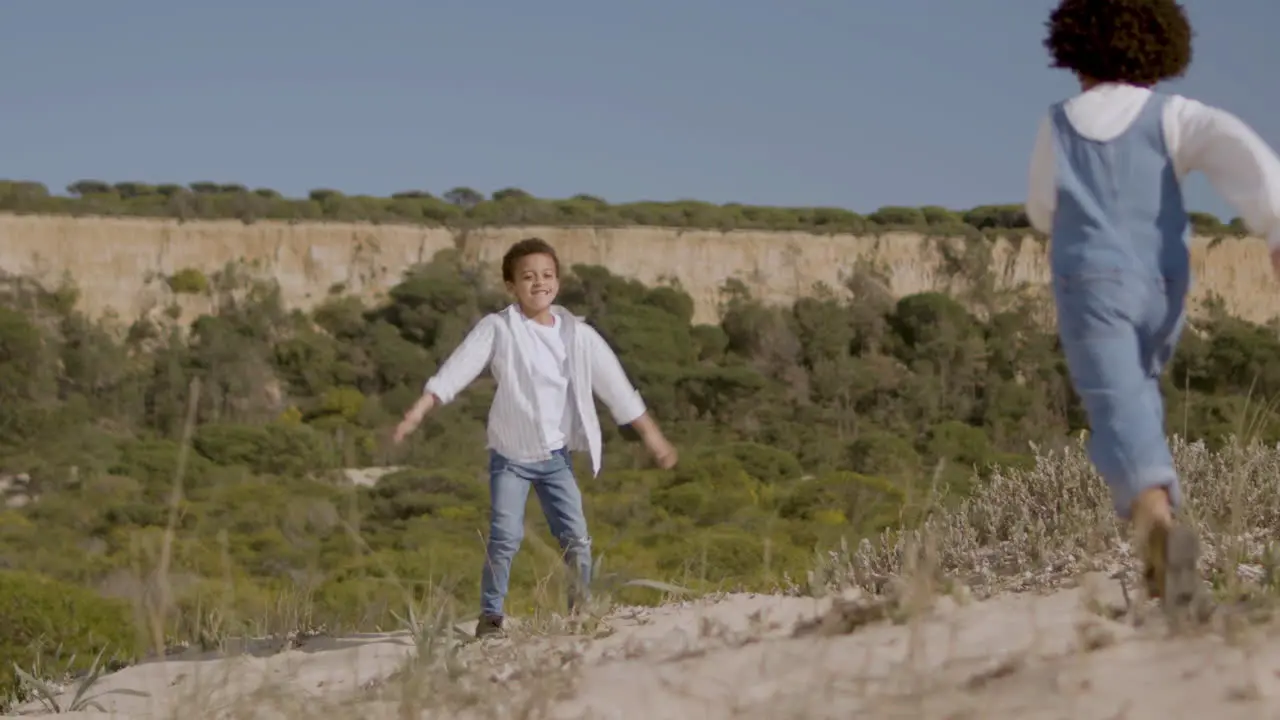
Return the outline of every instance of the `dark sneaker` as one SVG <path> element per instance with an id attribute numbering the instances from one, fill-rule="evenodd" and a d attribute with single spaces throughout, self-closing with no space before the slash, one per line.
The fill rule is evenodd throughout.
<path id="1" fill-rule="evenodd" d="M 495 636 L 499 636 L 503 634 L 503 616 L 487 615 L 481 615 L 477 623 L 475 633 L 476 639 Z"/>
<path id="2" fill-rule="evenodd" d="M 1175 524 L 1168 532 L 1166 543 L 1164 592 L 1162 596 L 1165 606 L 1171 609 L 1190 608 L 1204 588 L 1198 572 L 1199 540 L 1193 531 L 1185 525 Z"/>
<path id="3" fill-rule="evenodd" d="M 1195 601 L 1201 589 L 1201 581 L 1198 573 L 1199 541 L 1193 531 L 1185 525 L 1176 522 L 1171 526 L 1155 524 L 1145 537 L 1144 560 L 1144 578 L 1149 598 L 1159 598 L 1167 611 L 1190 607 Z"/>
<path id="4" fill-rule="evenodd" d="M 1143 576 L 1148 598 L 1153 599 L 1163 599 L 1165 589 L 1169 528 L 1162 524 L 1155 522 L 1147 533 L 1146 537 L 1138 540 L 1143 543 L 1142 552 Z"/>
<path id="5" fill-rule="evenodd" d="M 568 591 L 567 602 L 567 608 L 570 616 L 575 616 L 587 612 L 591 598 L 590 590 L 575 583 Z"/>

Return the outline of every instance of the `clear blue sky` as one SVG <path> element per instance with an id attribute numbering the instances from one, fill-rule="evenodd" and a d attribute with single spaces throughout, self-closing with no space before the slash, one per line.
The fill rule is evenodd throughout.
<path id="1" fill-rule="evenodd" d="M 1070 76 L 1048 69 L 1042 29 L 1053 0 L 719 0 L 542 0 L 331 0 L 188 2 L 149 0 L 9 0 L 0 5 L 0 177 L 40 180 L 57 191 L 76 179 L 237 182 L 299 195 L 316 186 L 371 194 L 469 185 L 486 192 L 510 185 L 555 198 L 586 191 L 613 201 L 690 198 L 781 205 L 831 205 L 866 211 L 888 204 L 965 206 L 1022 201 L 1029 152 L 1037 121 L 1047 105 L 1074 90 Z M 1168 88 L 1226 108 L 1245 118 L 1272 146 L 1280 146 L 1279 3 L 1275 0 L 1185 0 L 1198 34 L 1191 73 Z M 1199 180 L 1187 188 L 1192 206 L 1228 217 L 1234 214 Z"/>

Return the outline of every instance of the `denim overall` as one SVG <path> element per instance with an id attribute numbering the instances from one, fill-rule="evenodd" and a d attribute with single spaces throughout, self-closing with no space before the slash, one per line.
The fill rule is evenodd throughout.
<path id="1" fill-rule="evenodd" d="M 1158 377 L 1172 356 L 1183 327 L 1186 297 L 1191 283 L 1187 215 L 1180 186 L 1165 140 L 1162 119 L 1167 97 L 1154 92 L 1131 125 L 1121 135 L 1104 142 L 1083 137 L 1072 126 L 1061 103 L 1052 108 L 1057 192 L 1050 255 L 1060 339 L 1073 385 L 1086 410 L 1090 426 L 1088 456 L 1110 488 L 1117 515 L 1128 519 L 1133 500 L 1143 489 L 1166 486 L 1175 508 L 1181 503 L 1181 493 L 1165 431 L 1165 413 Z"/>

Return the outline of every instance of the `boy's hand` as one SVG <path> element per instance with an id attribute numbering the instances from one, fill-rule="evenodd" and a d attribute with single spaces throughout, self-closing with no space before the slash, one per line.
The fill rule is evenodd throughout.
<path id="1" fill-rule="evenodd" d="M 661 469 L 670 469 L 677 463 L 678 457 L 676 450 L 667 440 L 651 417 L 646 412 L 634 420 L 631 425 L 640 435 L 644 444 Z"/>
<path id="2" fill-rule="evenodd" d="M 393 443 L 398 445 L 419 426 L 426 415 L 437 404 L 434 394 L 429 393 L 422 396 L 405 414 L 402 420 L 395 429 L 393 436 Z"/>
<path id="3" fill-rule="evenodd" d="M 659 432 L 644 439 L 646 446 L 660 468 L 664 469 L 670 469 L 675 466 L 678 460 L 678 453 L 672 444 Z"/>
<path id="4" fill-rule="evenodd" d="M 1280 280 L 1280 247 L 1272 250 L 1270 254 L 1273 271 L 1276 277 Z"/>

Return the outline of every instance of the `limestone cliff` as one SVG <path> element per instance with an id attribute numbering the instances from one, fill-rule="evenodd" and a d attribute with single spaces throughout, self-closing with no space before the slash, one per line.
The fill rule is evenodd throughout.
<path id="1" fill-rule="evenodd" d="M 697 231 L 647 227 L 611 228 L 519 227 L 462 231 L 417 226 L 317 223 L 312 224 L 216 222 L 0 215 L 0 271 L 29 275 L 53 286 L 66 275 L 80 288 L 82 309 L 97 317 L 111 312 L 126 321 L 177 302 L 188 311 L 203 311 L 207 300 L 175 296 L 165 278 L 186 267 L 211 272 L 237 262 L 278 280 L 286 303 L 304 308 L 325 299 L 335 285 L 373 300 L 399 281 L 404 270 L 444 249 L 459 248 L 467 258 L 496 265 L 511 242 L 536 234 L 554 244 L 566 266 L 578 263 L 597 264 L 648 283 L 676 280 L 695 300 L 698 321 L 716 321 L 720 284 L 736 276 L 767 302 L 786 302 L 812 291 L 817 282 L 840 289 L 843 275 L 861 258 L 887 270 L 891 290 L 898 295 L 954 287 L 936 240 L 912 233 L 890 233 L 875 237 L 751 231 Z M 1273 282 L 1265 247 L 1259 239 L 1193 240 L 1196 304 L 1212 293 L 1220 295 L 1231 313 L 1260 323 L 1280 314 L 1280 286 Z M 1020 242 L 995 242 L 989 263 L 997 286 L 1043 286 L 1048 280 L 1045 244 L 1030 239 Z"/>

